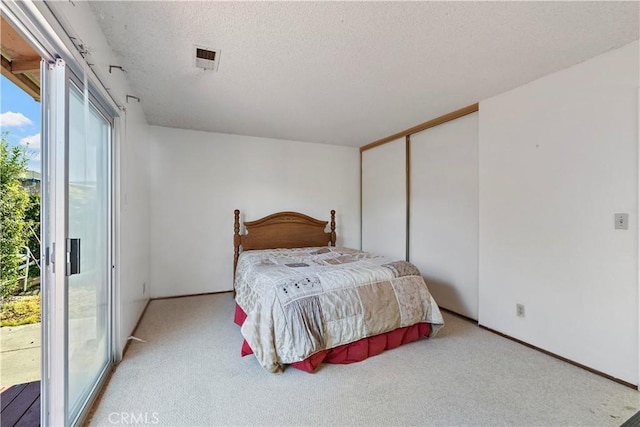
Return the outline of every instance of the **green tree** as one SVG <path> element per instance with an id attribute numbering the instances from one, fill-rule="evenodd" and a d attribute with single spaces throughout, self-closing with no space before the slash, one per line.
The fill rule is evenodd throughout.
<path id="1" fill-rule="evenodd" d="M 17 147 L 9 148 L 7 140 L 7 133 L 3 132 L 0 139 L 0 286 L 0 295 L 5 296 L 15 293 L 18 283 L 18 268 L 22 262 L 20 255 L 22 248 L 26 244 L 25 235 L 26 222 L 25 220 L 26 212 L 29 206 L 29 194 L 21 185 L 20 178 L 25 172 L 28 158 L 24 147 Z"/>

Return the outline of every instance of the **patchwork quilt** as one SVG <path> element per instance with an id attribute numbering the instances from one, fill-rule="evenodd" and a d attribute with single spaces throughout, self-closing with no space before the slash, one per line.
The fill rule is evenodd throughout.
<path id="1" fill-rule="evenodd" d="M 317 247 L 313 248 L 256 250 L 241 252 L 237 267 L 235 282 L 236 302 L 248 315 L 240 331 L 261 364 L 269 373 L 282 371 L 282 365 L 302 361 L 317 352 L 421 322 L 430 323 L 433 337 L 444 324 L 443 318 L 418 269 L 411 263 L 398 261 L 349 248 L 335 247 Z"/>

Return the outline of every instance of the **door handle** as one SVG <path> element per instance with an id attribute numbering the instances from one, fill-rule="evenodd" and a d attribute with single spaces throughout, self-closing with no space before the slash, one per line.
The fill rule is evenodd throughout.
<path id="1" fill-rule="evenodd" d="M 67 276 L 81 273 L 80 266 L 81 260 L 80 239 L 78 238 L 68 238 L 67 241 Z"/>

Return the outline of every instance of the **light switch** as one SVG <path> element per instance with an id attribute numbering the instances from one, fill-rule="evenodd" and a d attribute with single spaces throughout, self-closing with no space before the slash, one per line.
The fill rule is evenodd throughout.
<path id="1" fill-rule="evenodd" d="M 624 230 L 628 229 L 628 213 L 616 213 L 615 216 L 615 224 L 614 228 L 617 229 L 624 229 Z"/>

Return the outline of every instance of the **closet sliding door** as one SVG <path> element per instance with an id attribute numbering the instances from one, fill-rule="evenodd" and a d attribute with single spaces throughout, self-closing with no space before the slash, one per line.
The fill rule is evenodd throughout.
<path id="1" fill-rule="evenodd" d="M 406 163 L 406 138 L 402 138 L 361 152 L 362 158 L 362 250 L 403 260 L 407 258 L 407 218 Z"/>
<path id="2" fill-rule="evenodd" d="M 411 161 L 410 228 L 410 261 L 418 267 L 427 281 L 429 289 L 440 306 L 474 319 L 478 318 L 478 114 L 475 112 L 410 136 Z"/>

